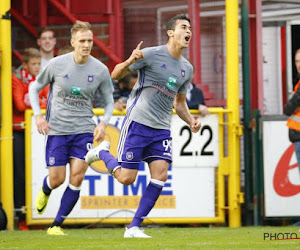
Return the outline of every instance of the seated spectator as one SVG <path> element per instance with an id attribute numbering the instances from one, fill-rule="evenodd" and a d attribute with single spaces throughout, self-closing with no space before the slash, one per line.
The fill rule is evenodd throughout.
<path id="1" fill-rule="evenodd" d="M 134 86 L 137 81 L 137 75 L 136 73 L 132 73 L 119 80 L 118 81 L 118 82 L 114 84 L 115 92 L 114 90 L 115 97 L 116 95 L 118 100 L 123 106 L 123 108 L 126 107 L 126 104 L 129 96 Z"/>
<path id="2" fill-rule="evenodd" d="M 191 109 L 197 109 L 200 113 L 203 116 L 205 116 L 210 113 L 206 105 L 205 104 L 204 97 L 201 89 L 197 88 L 196 84 L 190 83 L 187 91 L 186 98 L 187 104 L 190 110 Z"/>
<path id="3" fill-rule="evenodd" d="M 21 210 L 24 205 L 25 207 L 25 152 L 24 129 L 24 113 L 26 109 L 30 109 L 31 107 L 29 99 L 28 88 L 31 82 L 33 82 L 41 69 L 41 55 L 38 49 L 32 48 L 26 48 L 22 58 L 22 64 L 12 76 L 12 88 L 13 110 L 13 134 L 14 138 L 13 145 L 14 177 L 14 202 L 16 211 L 16 215 L 18 218 L 18 226 L 20 230 L 29 230 L 25 223 L 25 214 Z M 47 94 L 45 91 L 40 93 L 40 104 L 42 108 L 46 108 L 47 100 Z"/>
<path id="4" fill-rule="evenodd" d="M 186 101 L 189 108 L 190 109 L 197 109 L 200 113 L 201 116 L 205 116 L 210 113 L 206 105 L 205 104 L 204 98 L 202 90 L 197 87 L 194 83 L 190 82 L 190 83 L 187 90 L 186 97 Z M 193 67 L 193 74 L 194 76 L 195 69 L 194 65 L 190 60 L 190 62 Z"/>

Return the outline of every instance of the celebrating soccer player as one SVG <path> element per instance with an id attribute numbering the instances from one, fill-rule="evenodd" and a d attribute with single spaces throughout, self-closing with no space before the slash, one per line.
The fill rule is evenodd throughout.
<path id="1" fill-rule="evenodd" d="M 95 148 L 89 151 L 85 158 L 89 164 L 100 159 L 104 161 L 108 169 L 120 183 L 127 185 L 132 184 L 136 178 L 140 161 L 146 161 L 149 165 L 151 176 L 150 182 L 141 198 L 139 206 L 130 225 L 126 229 L 124 237 L 150 238 L 139 227 L 155 204 L 167 179 L 169 165 L 172 160 L 170 127 L 172 114 L 173 104 L 179 117 L 189 125 L 192 132 L 198 132 L 201 124 L 190 113 L 186 103 L 186 93 L 193 71 L 192 65 L 182 56 L 182 50 L 188 47 L 192 35 L 190 21 L 185 15 L 178 15 L 167 21 L 167 33 L 169 38 L 166 45 L 141 49 L 142 42 L 140 42 L 129 58 L 116 66 L 111 74 L 113 79 L 119 79 L 132 72 L 138 71 L 138 80 L 133 89 L 127 103 L 127 115 L 123 124 L 118 146 L 118 160 L 109 153 L 110 144 L 106 141 L 102 142 Z"/>

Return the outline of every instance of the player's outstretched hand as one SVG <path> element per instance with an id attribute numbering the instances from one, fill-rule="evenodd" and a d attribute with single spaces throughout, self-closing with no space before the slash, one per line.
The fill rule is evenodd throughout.
<path id="1" fill-rule="evenodd" d="M 141 41 L 133 51 L 131 55 L 128 60 L 129 60 L 130 64 L 131 64 L 144 57 L 142 52 L 141 50 L 141 46 L 143 43 L 143 41 Z"/>
<path id="2" fill-rule="evenodd" d="M 45 118 L 44 118 L 42 114 L 35 116 L 36 124 L 38 131 L 40 134 L 47 135 L 49 133 L 50 127 L 48 123 Z"/>
<path id="3" fill-rule="evenodd" d="M 194 119 L 192 123 L 191 122 L 190 127 L 191 131 L 195 133 L 199 131 L 201 127 L 201 125 L 200 121 L 199 121 L 196 119 Z"/>

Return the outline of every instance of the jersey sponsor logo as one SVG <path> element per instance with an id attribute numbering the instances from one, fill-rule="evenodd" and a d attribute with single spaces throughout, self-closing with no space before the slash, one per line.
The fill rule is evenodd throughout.
<path id="1" fill-rule="evenodd" d="M 65 74 L 63 78 L 68 79 L 69 79 L 69 77 L 67 73 L 66 76 Z"/>
<path id="2" fill-rule="evenodd" d="M 170 77 L 169 76 L 168 81 L 166 85 L 168 88 L 173 89 L 175 84 L 176 84 L 176 79 L 172 77 Z"/>
<path id="3" fill-rule="evenodd" d="M 133 158 L 133 152 L 126 152 L 126 159 L 128 160 L 132 160 Z"/>
<path id="4" fill-rule="evenodd" d="M 55 163 L 55 157 L 50 157 L 49 159 L 49 163 L 50 165 L 54 165 Z"/>
<path id="5" fill-rule="evenodd" d="M 94 81 L 94 76 L 93 75 L 89 75 L 88 78 L 88 82 L 90 82 L 90 83 Z"/>
<path id="6" fill-rule="evenodd" d="M 72 86 L 70 94 L 71 93 L 73 95 L 80 95 L 81 93 L 81 88 L 76 86 Z"/>
<path id="7" fill-rule="evenodd" d="M 185 77 L 185 70 L 181 69 L 181 76 L 184 77 Z"/>

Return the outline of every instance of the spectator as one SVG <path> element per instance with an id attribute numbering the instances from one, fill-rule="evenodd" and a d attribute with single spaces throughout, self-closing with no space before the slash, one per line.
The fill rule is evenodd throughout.
<path id="1" fill-rule="evenodd" d="M 37 43 L 40 49 L 41 57 L 41 67 L 42 69 L 45 68 L 51 59 L 55 56 L 54 51 L 56 43 L 55 32 L 50 27 L 44 26 L 39 32 L 39 38 L 37 39 Z"/>
<path id="2" fill-rule="evenodd" d="M 126 104 L 128 98 L 131 92 L 131 91 L 135 84 L 137 80 L 137 73 L 131 73 L 118 81 L 118 85 L 120 90 L 120 97 L 125 103 Z"/>
<path id="3" fill-rule="evenodd" d="M 138 77 L 137 73 L 130 73 L 130 74 L 126 76 L 118 81 L 114 81 L 114 99 L 115 101 L 114 108 L 121 111 L 125 109 L 126 105 L 128 99 L 130 94 L 133 87 L 137 81 L 137 77 Z"/>
<path id="4" fill-rule="evenodd" d="M 31 108 L 29 100 L 28 91 L 29 84 L 34 81 L 40 70 L 41 66 L 41 55 L 38 49 L 32 48 L 26 48 L 22 58 L 22 64 L 12 76 L 13 120 L 13 134 L 14 138 L 13 145 L 14 177 L 14 199 L 15 209 L 17 210 L 16 214 L 18 218 L 18 227 L 22 230 L 29 230 L 25 223 L 25 214 L 20 211 L 25 204 L 25 152 L 24 129 L 24 111 Z M 46 97 L 43 92 L 40 95 L 40 104 L 42 108 L 46 108 Z"/>
<path id="5" fill-rule="evenodd" d="M 205 116 L 210 113 L 206 105 L 205 104 L 203 93 L 201 89 L 197 88 L 197 87 L 194 83 L 190 82 L 189 86 L 188 86 L 186 98 L 187 100 L 187 104 L 190 110 L 191 109 L 197 109 L 200 113 L 203 116 Z"/>
<path id="6" fill-rule="evenodd" d="M 290 98 L 284 108 L 284 114 L 288 115 L 289 117 L 287 121 L 287 125 L 289 128 L 289 139 L 293 144 L 294 142 L 295 151 L 299 169 L 300 171 L 300 121 L 299 123 L 300 115 L 300 79 L 299 79 L 294 88 L 294 93 L 291 99 Z M 300 72 L 300 49 L 298 49 L 295 53 L 295 65 L 299 76 Z M 297 221 L 297 226 L 300 226 L 300 220 L 298 223 Z"/>
<path id="7" fill-rule="evenodd" d="M 197 87 L 194 83 L 190 82 L 190 83 L 187 90 L 186 99 L 189 109 L 197 109 L 200 113 L 201 116 L 205 116 L 210 113 L 209 112 L 209 111 L 206 105 L 205 106 L 205 102 L 202 90 Z M 189 62 L 192 64 L 193 68 L 193 76 L 194 74 L 195 68 L 192 62 Z"/>

